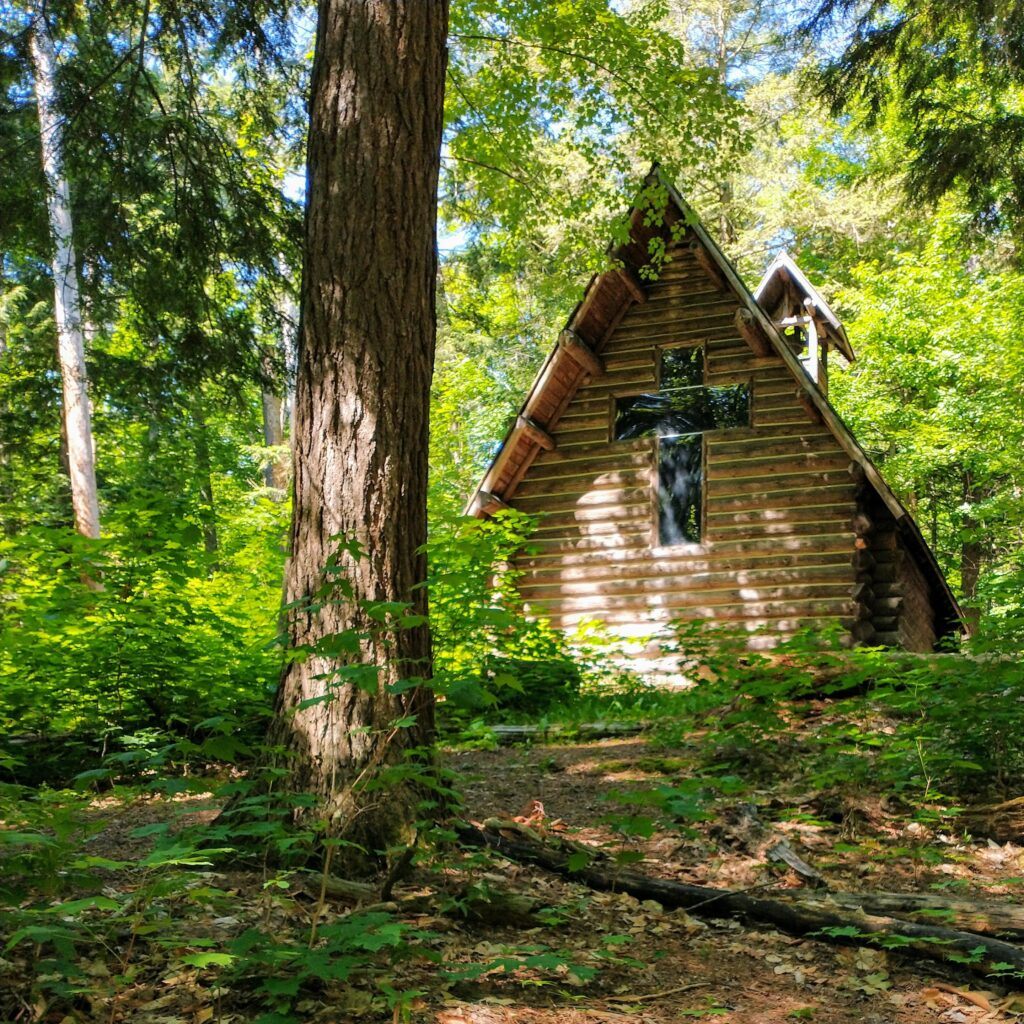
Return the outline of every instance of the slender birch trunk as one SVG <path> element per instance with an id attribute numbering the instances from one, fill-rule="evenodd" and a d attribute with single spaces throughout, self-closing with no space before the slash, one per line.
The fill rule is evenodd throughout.
<path id="1" fill-rule="evenodd" d="M 39 8 L 33 23 L 30 44 L 41 142 L 42 162 L 47 191 L 46 200 L 52 247 L 52 268 L 55 295 L 54 306 L 63 394 L 63 412 L 75 526 L 81 534 L 99 538 L 100 526 L 84 338 L 75 257 L 69 183 L 65 174 L 63 124 L 56 106 L 56 58 L 53 40 L 43 11 Z"/>

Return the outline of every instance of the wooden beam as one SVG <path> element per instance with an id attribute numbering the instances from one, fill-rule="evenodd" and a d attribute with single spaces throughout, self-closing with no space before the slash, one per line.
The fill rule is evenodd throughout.
<path id="1" fill-rule="evenodd" d="M 549 451 L 556 449 L 556 443 L 551 435 L 532 420 L 525 416 L 518 416 L 515 428 L 520 431 L 531 441 L 544 450 Z"/>
<path id="2" fill-rule="evenodd" d="M 605 369 L 603 361 L 580 337 L 576 332 L 570 329 L 566 329 L 561 332 L 558 340 L 559 346 L 580 366 L 593 377 L 598 377 L 602 375 Z"/>
<path id="3" fill-rule="evenodd" d="M 492 515 L 498 511 L 507 510 L 511 507 L 498 496 L 486 491 L 480 491 L 477 496 L 477 503 L 480 513 L 484 515 Z"/>
<path id="4" fill-rule="evenodd" d="M 859 537 L 869 537 L 874 531 L 874 524 L 870 517 L 862 511 L 857 511 L 851 519 L 851 528 L 855 535 Z"/>
<path id="5" fill-rule="evenodd" d="M 689 244 L 690 251 L 698 264 L 720 291 L 728 291 L 728 285 L 717 264 L 699 240 L 694 239 Z"/>
<path id="6" fill-rule="evenodd" d="M 623 283 L 635 302 L 639 304 L 646 302 L 647 298 L 647 294 L 639 278 L 632 269 L 623 266 L 616 269 Z"/>
<path id="7" fill-rule="evenodd" d="M 812 422 L 819 425 L 823 423 L 823 418 L 820 411 L 811 398 L 806 389 L 799 387 L 794 394 L 797 401 L 802 407 Z"/>
<path id="8" fill-rule="evenodd" d="M 735 318 L 736 328 L 747 343 L 756 357 L 765 357 L 771 354 L 772 350 L 771 344 L 767 336 L 750 311 L 744 308 L 739 308 L 736 313 Z"/>

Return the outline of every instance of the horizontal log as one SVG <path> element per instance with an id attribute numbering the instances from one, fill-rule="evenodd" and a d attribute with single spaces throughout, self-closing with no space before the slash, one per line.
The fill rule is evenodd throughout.
<path id="1" fill-rule="evenodd" d="M 735 589 L 740 586 L 779 585 L 786 583 L 813 585 L 830 582 L 849 586 L 850 569 L 843 566 L 818 566 L 791 568 L 752 569 L 712 572 L 687 572 L 684 565 L 677 566 L 671 574 L 659 573 L 653 570 L 650 564 L 638 564 L 634 566 L 599 566 L 568 569 L 563 567 L 526 570 L 517 582 L 517 590 L 537 596 L 556 593 L 583 596 L 597 588 L 611 593 L 631 587 L 642 581 L 652 591 L 701 587 L 705 589 Z"/>
<path id="2" fill-rule="evenodd" d="M 808 552 L 829 553 L 844 553 L 848 558 L 851 541 L 849 535 L 836 534 L 803 538 L 795 537 L 782 539 L 770 538 L 746 541 L 738 540 L 717 542 L 703 545 L 689 545 L 679 550 L 695 557 L 727 556 L 736 554 L 757 555 L 791 554 Z M 613 529 L 607 533 L 600 529 L 603 524 L 594 524 L 594 531 L 583 538 L 578 534 L 535 534 L 530 544 L 540 553 L 556 550 L 566 552 L 588 550 L 588 542 L 597 542 L 603 539 L 612 541 L 611 545 L 604 543 L 600 547 L 618 546 L 614 524 L 606 524 Z M 644 532 L 643 528 L 625 526 L 619 532 L 623 540 L 620 546 L 643 547 L 635 538 Z M 659 546 L 652 548 L 659 554 L 672 548 Z"/>
<path id="3" fill-rule="evenodd" d="M 793 396 L 811 422 L 819 424 L 823 423 L 823 417 L 821 412 L 816 405 L 805 388 L 799 386 Z"/>
<path id="4" fill-rule="evenodd" d="M 754 924 L 768 925 L 790 934 L 847 944 L 866 945 L 865 938 L 878 939 L 897 936 L 920 955 L 961 965 L 988 977 L 995 963 L 1010 964 L 1010 969 L 1024 974 L 1024 949 L 985 935 L 852 911 L 837 904 L 832 894 L 811 901 L 805 897 L 793 903 L 646 876 L 621 869 L 620 865 L 602 865 L 595 850 L 592 859 L 579 866 L 580 847 L 541 842 L 525 830 L 504 831 L 502 822 L 489 822 L 484 829 L 461 825 L 460 840 L 468 845 L 490 848 L 512 860 L 532 864 L 601 891 L 625 892 L 640 900 L 653 900 L 668 908 L 679 908 L 711 918 L 736 918 Z M 973 952 L 980 947 L 983 951 L 980 958 Z"/>
<path id="5" fill-rule="evenodd" d="M 845 520 L 830 520 L 825 519 L 803 523 L 770 523 L 724 526 L 707 526 L 705 532 L 705 541 L 709 543 L 720 543 L 740 539 L 755 541 L 784 541 L 794 537 L 835 536 L 842 533 Z"/>
<path id="6" fill-rule="evenodd" d="M 571 431 L 556 431 L 554 437 L 558 450 L 566 454 L 584 447 L 592 447 L 597 444 L 610 443 L 609 432 L 609 426 L 607 422 L 603 427 L 593 427 Z"/>
<path id="7" fill-rule="evenodd" d="M 807 414 L 801 409 L 796 410 L 771 410 L 766 412 L 754 411 L 752 415 L 752 425 L 756 428 L 767 428 L 781 426 L 806 424 L 816 422 L 809 418 Z"/>
<path id="8" fill-rule="evenodd" d="M 570 474 L 554 479 L 534 480 L 528 475 L 516 492 L 515 499 L 510 502 L 515 507 L 519 507 L 518 503 L 534 497 L 557 498 L 562 501 L 577 500 L 583 496 L 621 488 L 651 487 L 654 463 L 653 455 L 650 465 L 646 470 L 630 468 L 608 472 L 596 476 L 592 473 Z"/>
<path id="9" fill-rule="evenodd" d="M 548 525 L 542 520 L 531 536 L 531 542 L 539 544 L 547 541 L 551 541 L 562 544 L 580 539 L 600 539 L 629 538 L 635 541 L 639 538 L 648 538 L 646 542 L 650 543 L 654 536 L 654 515 L 648 514 L 618 521 L 598 521 L 590 523 L 579 523 L 574 526 L 556 523 Z"/>
<path id="10" fill-rule="evenodd" d="M 487 727 L 501 745 L 506 745 L 521 742 L 548 742 L 561 739 L 574 738 L 590 740 L 613 737 L 634 736 L 646 731 L 650 726 L 646 723 L 616 722 L 593 722 L 570 727 L 563 726 L 521 725 L 495 724 Z"/>
<path id="11" fill-rule="evenodd" d="M 850 616 L 830 611 L 828 605 L 812 605 L 796 613 L 779 610 L 757 613 L 749 609 L 717 609 L 712 613 L 696 608 L 685 609 L 641 607 L 603 612 L 599 615 L 588 612 L 560 614 L 539 611 L 535 617 L 548 619 L 556 629 L 573 630 L 586 623 L 599 622 L 610 629 L 617 631 L 619 627 L 634 627 L 645 624 L 651 632 L 669 628 L 673 621 L 706 620 L 711 623 L 752 633 L 768 629 L 775 633 L 822 628 L 837 622 L 842 629 L 849 629 L 854 620 Z"/>
<path id="12" fill-rule="evenodd" d="M 579 612 L 589 612 L 596 615 L 609 611 L 638 608 L 705 614 L 711 617 L 723 612 L 748 617 L 814 614 L 820 611 L 857 618 L 857 604 L 849 599 L 847 583 L 840 583 L 803 588 L 808 593 L 801 593 L 797 585 L 776 588 L 758 587 L 729 590 L 682 589 L 652 592 L 641 588 L 627 594 L 597 594 L 574 596 L 547 596 L 534 598 L 530 606 L 548 607 L 563 616 Z M 743 589 L 748 589 L 751 596 L 744 596 Z"/>
<path id="13" fill-rule="evenodd" d="M 870 620 L 865 619 L 857 621 L 853 624 L 850 631 L 851 635 L 855 642 L 862 645 L 872 645 L 875 641 L 876 631 L 874 625 Z"/>
<path id="14" fill-rule="evenodd" d="M 715 287 L 694 272 L 668 278 L 661 277 L 647 284 L 648 302 L 672 302 L 687 301 L 700 302 L 715 298 L 721 294 Z"/>
<path id="15" fill-rule="evenodd" d="M 706 520 L 709 528 L 720 529 L 745 525 L 786 525 L 810 522 L 828 522 L 847 523 L 850 513 L 850 506 L 846 503 L 837 503 L 831 505 L 789 508 L 790 509 L 756 509 L 744 511 L 724 512 L 709 508 L 706 513 Z"/>
<path id="16" fill-rule="evenodd" d="M 541 493 L 523 497 L 521 487 L 513 502 L 516 508 L 529 514 L 556 513 L 571 512 L 578 509 L 606 509 L 617 506 L 644 503 L 651 505 L 653 501 L 653 492 L 649 483 L 636 487 L 618 487 L 600 490 L 587 490 L 577 495 L 562 495 L 548 496 Z"/>
<path id="17" fill-rule="evenodd" d="M 806 429 L 800 425 L 760 431 L 749 428 L 733 431 L 724 431 L 710 434 L 707 439 L 709 454 L 719 458 L 731 455 L 757 457 L 758 450 L 763 448 L 766 454 L 789 450 L 816 450 L 829 448 L 837 443 L 827 431 Z"/>
<path id="18" fill-rule="evenodd" d="M 797 459 L 801 458 L 816 459 L 826 455 L 842 461 L 845 455 L 831 436 L 825 434 L 780 436 L 770 432 L 760 432 L 746 427 L 743 432 L 738 433 L 723 442 L 718 431 L 709 432 L 706 436 L 709 457 L 720 463 L 742 463 L 746 460 L 762 460 L 788 458 Z"/>
<path id="19" fill-rule="evenodd" d="M 849 585 L 845 581 L 807 585 L 793 584 L 771 587 L 762 585 L 739 588 L 717 584 L 668 587 L 650 586 L 640 580 L 618 586 L 593 587 L 590 593 L 558 593 L 523 590 L 523 598 L 533 607 L 546 607 L 564 614 L 586 610 L 595 614 L 624 607 L 646 606 L 653 601 L 657 606 L 683 610 L 697 609 L 701 611 L 731 607 L 756 615 L 778 608 L 788 615 L 793 605 L 786 603 L 808 600 L 835 602 L 837 612 L 855 615 L 854 605 L 846 600 Z"/>
<path id="20" fill-rule="evenodd" d="M 736 329 L 731 325 L 721 327 L 701 324 L 693 325 L 682 324 L 670 328 L 646 329 L 641 327 L 626 329 L 622 328 L 614 335 L 616 350 L 621 351 L 649 348 L 652 343 L 660 345 L 683 344 L 701 341 L 710 343 L 719 338 L 734 338 Z"/>
<path id="21" fill-rule="evenodd" d="M 803 552 L 787 553 L 774 550 L 729 555 L 717 553 L 712 549 L 699 555 L 670 555 L 661 553 L 655 554 L 646 546 L 611 548 L 604 546 L 559 549 L 545 545 L 530 545 L 530 550 L 516 556 L 514 562 L 518 570 L 535 570 L 553 567 L 566 571 L 584 567 L 595 567 L 611 572 L 640 567 L 647 571 L 664 573 L 710 571 L 756 571 L 775 568 L 815 568 L 823 566 L 848 566 L 848 552 Z"/>
<path id="22" fill-rule="evenodd" d="M 592 483 L 611 480 L 608 474 L 622 473 L 632 471 L 636 474 L 632 483 L 639 485 L 641 472 L 652 472 L 656 464 L 655 452 L 642 452 L 633 450 L 620 453 L 610 453 L 603 458 L 592 453 L 579 457 L 577 452 L 570 453 L 568 457 L 543 462 L 538 458 L 531 468 L 530 484 L 552 483 L 562 485 L 573 479 L 577 488 L 588 480 Z"/>
<path id="23" fill-rule="evenodd" d="M 633 503 L 608 506 L 579 506 L 565 512 L 557 512 L 545 510 L 536 512 L 539 529 L 577 525 L 584 533 L 592 524 L 601 524 L 613 529 L 620 524 L 641 520 L 653 525 L 654 509 L 651 490 Z"/>
<path id="24" fill-rule="evenodd" d="M 770 504 L 770 496 L 796 490 L 804 492 L 829 486 L 838 487 L 843 485 L 845 474 L 840 470 L 827 470 L 812 473 L 794 466 L 795 471 L 790 473 L 750 477 L 734 478 L 728 475 L 719 476 L 708 474 L 707 491 L 709 504 L 717 498 L 725 498 L 740 495 L 760 494 L 766 496 L 766 504 Z"/>
<path id="25" fill-rule="evenodd" d="M 759 388 L 754 389 L 754 407 L 763 413 L 771 410 L 803 408 L 791 387 L 788 392 L 772 394 L 766 394 Z M 850 457 L 847 455 L 847 463 Z"/>
<path id="26" fill-rule="evenodd" d="M 706 292 L 702 294 L 684 294 L 675 298 L 656 296 L 642 307 L 637 307 L 630 311 L 621 323 L 619 329 L 684 322 L 696 319 L 723 318 L 731 318 L 736 307 L 735 299 Z"/>
<path id="27" fill-rule="evenodd" d="M 715 332 L 717 337 L 735 336 L 735 330 L 729 331 L 731 314 L 715 307 L 682 309 L 669 307 L 663 310 L 653 309 L 644 310 L 643 314 L 627 318 L 618 327 L 615 336 L 617 342 L 644 340 L 666 332 L 681 330 L 689 332 Z"/>
<path id="28" fill-rule="evenodd" d="M 789 453 L 758 458 L 738 460 L 734 459 L 721 459 L 709 454 L 708 463 L 708 479 L 717 481 L 728 480 L 733 481 L 762 480 L 774 486 L 775 478 L 784 476 L 832 473 L 841 474 L 846 459 L 830 451 L 825 452 L 799 454 L 795 457 Z"/>
<path id="29" fill-rule="evenodd" d="M 852 505 L 854 498 L 853 489 L 840 485 L 825 485 L 811 489 L 805 489 L 796 491 L 738 495 L 734 497 L 717 497 L 714 503 L 716 513 L 756 509 L 780 510 L 795 507 L 815 507 L 847 501 Z"/>
<path id="30" fill-rule="evenodd" d="M 966 808 L 961 813 L 961 819 L 973 835 L 987 837 L 1002 843 L 1010 842 L 1019 844 L 1024 836 L 1024 797 L 1017 797 L 996 804 L 978 805 Z"/>

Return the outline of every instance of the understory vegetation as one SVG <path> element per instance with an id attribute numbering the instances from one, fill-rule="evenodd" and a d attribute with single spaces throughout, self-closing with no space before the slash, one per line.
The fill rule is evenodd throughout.
<path id="1" fill-rule="evenodd" d="M 360 626 L 290 646 L 287 615 L 353 605 L 350 570 L 380 554 L 339 535 L 307 607 L 281 606 L 293 516 L 320 512 L 292 502 L 308 91 L 315 12 L 285 1 L 71 2 L 0 5 L 0 1012 L 11 1024 L 307 1024 L 355 1020 L 463 1024 L 806 1020 L 962 1024 L 1024 1015 L 1024 585 L 1024 218 L 1020 11 L 959 2 L 823 3 L 814 17 L 787 4 L 723 0 L 452 0 L 438 198 L 437 350 L 430 411 L 427 567 L 428 613 L 409 600 L 359 602 Z M 842 317 L 858 359 L 830 366 L 829 399 L 915 518 L 974 627 L 960 645 L 928 655 L 847 646 L 842 635 L 799 632 L 758 651 L 750 633 L 679 621 L 655 638 L 670 672 L 652 679 L 597 620 L 568 635 L 522 613 L 511 556 L 530 547 L 538 521 L 508 510 L 482 521 L 462 512 L 591 274 L 607 270 L 606 244 L 626 238 L 624 211 L 654 161 L 688 199 L 750 287 L 779 250 L 787 250 Z M 350 787 L 365 807 L 398 807 L 398 793 L 414 793 L 414 820 L 403 843 L 368 850 L 295 779 L 296 747 L 270 740 L 309 708 L 324 708 L 325 731 L 380 746 Z M 382 687 L 368 642 L 430 625 L 432 664 Z M 345 731 L 342 707 L 421 692 L 430 695 L 437 730 L 407 713 Z M 316 657 L 330 666 L 295 709 L 276 704 L 283 668 Z M 92 461 L 96 524 L 83 519 L 82 456 Z M 81 342 L 80 364 L 68 366 L 68 329 Z M 87 397 L 69 431 L 75 386 Z M 77 317 L 57 310 L 75 292 Z"/>

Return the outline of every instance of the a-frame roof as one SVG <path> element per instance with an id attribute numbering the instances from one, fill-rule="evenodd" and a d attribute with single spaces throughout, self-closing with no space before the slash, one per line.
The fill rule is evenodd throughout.
<path id="1" fill-rule="evenodd" d="M 824 323 L 826 335 L 850 362 L 854 361 L 855 356 L 844 327 L 838 317 L 789 254 L 784 251 L 778 254 L 766 270 L 753 295 L 765 311 L 775 309 L 788 291 L 797 296 L 801 304 L 810 303 Z"/>
<path id="2" fill-rule="evenodd" d="M 600 351 L 632 304 L 645 300 L 642 270 L 650 264 L 650 240 L 658 235 L 664 241 L 681 237 L 683 226 L 693 255 L 713 280 L 738 299 L 737 327 L 752 347 L 778 354 L 803 392 L 805 404 L 831 432 L 851 460 L 851 470 L 863 477 L 894 517 L 905 540 L 942 605 L 941 619 L 962 629 L 963 614 L 935 558 L 914 519 L 889 486 L 826 397 L 806 373 L 798 357 L 685 200 L 655 167 L 645 180 L 645 193 L 658 190 L 668 198 L 662 218 L 652 218 L 650 207 L 633 207 L 629 212 L 629 241 L 608 251 L 613 268 L 593 277 L 536 377 L 517 416 L 467 506 L 467 513 L 484 517 L 504 507 L 539 452 L 551 446 L 550 434 L 582 381 L 600 372 Z M 802 275 L 809 299 L 821 299 Z M 822 299 L 821 313 L 828 308 Z"/>

